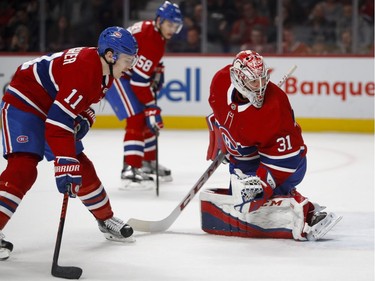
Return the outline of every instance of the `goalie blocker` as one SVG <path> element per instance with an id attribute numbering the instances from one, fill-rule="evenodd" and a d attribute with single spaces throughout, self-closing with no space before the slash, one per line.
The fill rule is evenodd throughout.
<path id="1" fill-rule="evenodd" d="M 201 209 L 201 218 L 202 230 L 208 233 L 220 235 L 259 238 L 277 238 L 301 240 L 319 240 L 339 222 L 343 218 L 332 213 L 320 212 L 325 208 L 310 202 L 304 197 L 297 192 L 292 196 L 276 196 L 271 198 L 257 210 L 249 213 L 242 213 L 234 209 L 235 203 L 232 195 L 228 195 L 228 189 L 208 189 L 200 193 Z"/>

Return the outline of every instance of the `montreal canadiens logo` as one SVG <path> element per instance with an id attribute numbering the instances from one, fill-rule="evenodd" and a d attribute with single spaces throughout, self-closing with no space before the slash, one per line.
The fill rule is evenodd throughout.
<path id="1" fill-rule="evenodd" d="M 29 141 L 29 137 L 25 135 L 21 135 L 19 136 L 18 136 L 16 140 L 17 140 L 18 143 L 27 143 Z"/>
<path id="2" fill-rule="evenodd" d="M 228 152 L 232 155 L 234 156 L 238 156 L 242 155 L 238 152 L 238 146 L 236 142 L 230 134 L 224 127 L 220 127 L 220 130 L 222 137 L 223 140 Z"/>
<path id="3" fill-rule="evenodd" d="M 114 36 L 118 38 L 121 38 L 122 36 L 122 34 L 120 32 L 116 31 L 113 33 L 113 37 Z"/>

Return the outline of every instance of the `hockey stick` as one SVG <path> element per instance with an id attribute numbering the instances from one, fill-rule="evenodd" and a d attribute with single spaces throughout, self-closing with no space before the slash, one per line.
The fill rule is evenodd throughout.
<path id="1" fill-rule="evenodd" d="M 158 138 L 159 132 L 157 131 L 155 135 L 156 141 L 156 146 L 155 151 L 156 155 L 155 162 L 155 166 L 156 172 L 155 170 L 156 180 L 156 195 L 159 196 L 159 156 L 158 158 L 159 154 Z M 155 105 L 157 105 L 157 93 L 155 93 Z"/>
<path id="2" fill-rule="evenodd" d="M 149 232 L 159 232 L 167 230 L 170 227 L 190 201 L 196 194 L 206 182 L 221 163 L 224 159 L 225 155 L 221 153 L 219 153 L 208 168 L 198 180 L 185 197 L 173 211 L 170 215 L 163 219 L 159 221 L 147 221 L 135 219 L 133 218 L 129 219 L 127 223 L 136 231 Z"/>
<path id="3" fill-rule="evenodd" d="M 127 222 L 133 229 L 137 231 L 148 232 L 159 232 L 167 230 L 173 223 L 178 217 L 190 201 L 201 188 L 204 184 L 210 177 L 224 159 L 225 155 L 221 153 L 219 153 L 207 169 L 192 188 L 187 195 L 172 212 L 172 213 L 165 218 L 161 220 L 157 221 L 148 221 L 131 218 Z M 290 76 L 294 72 L 297 67 L 295 64 L 281 79 L 277 85 L 281 87 Z"/>
<path id="4" fill-rule="evenodd" d="M 59 226 L 57 236 L 54 253 L 52 266 L 51 270 L 51 274 L 55 277 L 63 278 L 68 279 L 79 279 L 82 273 L 82 269 L 78 267 L 70 266 L 59 266 L 58 264 L 58 260 L 60 251 L 63 232 L 65 220 L 68 204 L 69 197 L 68 193 L 65 193 L 63 199 Z"/>
<path id="5" fill-rule="evenodd" d="M 297 65 L 293 65 L 288 71 L 281 79 L 278 83 L 278 85 L 277 83 L 278 87 L 281 87 L 289 77 L 293 74 L 297 67 Z"/>
<path id="6" fill-rule="evenodd" d="M 158 150 L 158 136 L 156 136 L 156 163 L 155 167 L 156 171 L 156 195 L 159 196 L 159 169 L 158 171 L 159 167 L 159 163 Z"/>
<path id="7" fill-rule="evenodd" d="M 155 166 L 156 172 L 155 170 L 156 180 L 156 195 L 159 196 L 159 158 L 158 156 L 159 152 L 158 141 L 159 131 L 157 131 L 155 135 L 156 140 L 155 138 L 156 143 L 155 146 L 156 146 L 155 151 L 156 155 L 155 162 Z M 157 72 L 154 78 L 154 82 L 159 82 L 161 78 L 161 73 Z M 158 92 L 152 86 L 155 98 L 155 104 L 157 107 Z"/>

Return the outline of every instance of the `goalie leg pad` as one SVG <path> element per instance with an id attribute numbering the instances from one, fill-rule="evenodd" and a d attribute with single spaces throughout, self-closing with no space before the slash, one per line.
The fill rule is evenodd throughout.
<path id="1" fill-rule="evenodd" d="M 220 235 L 245 237 L 260 238 L 281 238 L 299 240 L 315 240 L 319 239 L 331 229 L 341 218 L 337 218 L 330 214 L 323 220 L 315 226 L 309 226 L 306 222 L 306 215 L 308 208 L 313 205 L 308 200 L 297 192 L 292 196 L 275 196 L 270 199 L 256 211 L 245 213 L 238 212 L 234 207 L 236 200 L 233 196 L 228 195 L 228 189 L 211 189 L 200 192 L 202 230 L 208 233 Z"/>
<path id="2" fill-rule="evenodd" d="M 302 240 L 307 240 L 300 235 L 304 225 L 303 205 L 308 203 L 307 199 L 300 204 L 292 197 L 276 197 L 269 200 L 261 207 L 257 211 L 246 213 L 242 213 L 234 209 L 235 200 L 233 196 L 227 195 L 228 189 L 213 189 L 211 190 L 206 190 L 200 193 L 202 226 L 203 231 L 212 234 L 231 236 L 258 238 L 278 238 Z"/>

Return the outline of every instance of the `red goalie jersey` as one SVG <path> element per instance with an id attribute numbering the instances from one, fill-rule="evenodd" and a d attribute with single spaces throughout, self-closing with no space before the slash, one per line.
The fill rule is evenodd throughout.
<path id="1" fill-rule="evenodd" d="M 295 122 L 292 108 L 286 95 L 275 83 L 269 82 L 265 91 L 263 104 L 260 109 L 252 105 L 249 100 L 242 97 L 231 82 L 230 75 L 230 64 L 217 72 L 214 77 L 211 84 L 209 102 L 212 109 L 221 140 L 224 148 L 231 156 L 231 172 L 237 167 L 247 174 L 256 173 L 263 181 L 267 182 L 266 173 L 270 173 L 275 180 L 274 194 L 283 193 L 275 188 L 282 184 L 291 174 L 295 173 L 306 153 L 306 147 L 304 143 L 299 125 Z M 304 177 L 301 175 L 299 182 Z"/>
<path id="2" fill-rule="evenodd" d="M 209 102 L 214 112 L 208 118 L 210 133 L 210 144 L 207 155 L 208 159 L 215 159 L 219 148 L 230 161 L 230 189 L 213 189 L 201 194 L 202 229 L 209 233 L 238 236 L 251 237 L 293 238 L 297 240 L 319 240 L 342 218 L 332 213 L 321 212 L 324 208 L 312 203 L 297 192 L 296 187 L 304 178 L 306 170 L 306 148 L 302 136 L 301 129 L 295 121 L 293 112 L 287 96 L 279 87 L 270 81 L 269 69 L 265 64 L 262 56 L 250 49 L 238 53 L 232 63 L 218 71 L 212 79 Z"/>

